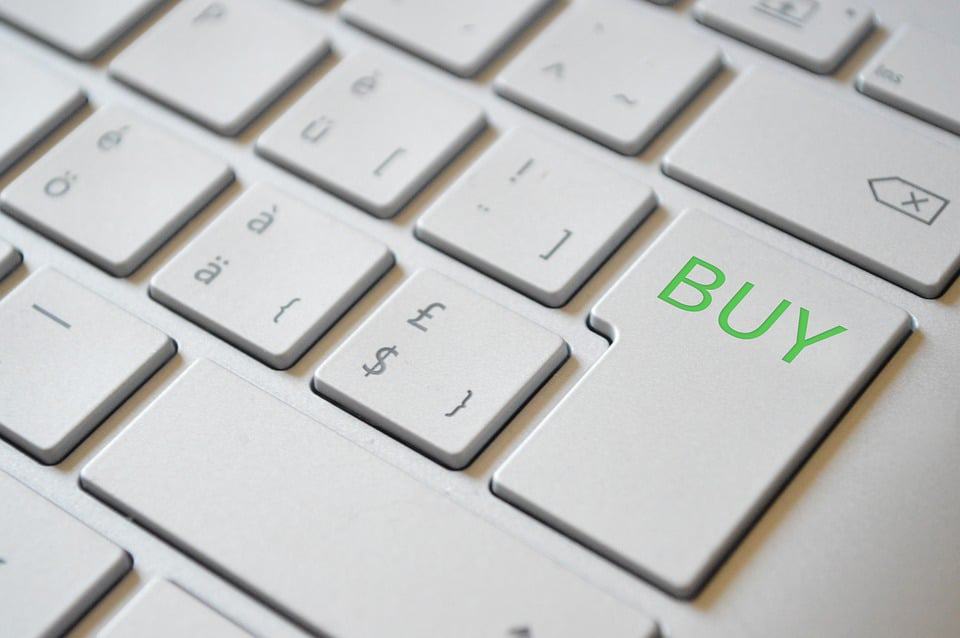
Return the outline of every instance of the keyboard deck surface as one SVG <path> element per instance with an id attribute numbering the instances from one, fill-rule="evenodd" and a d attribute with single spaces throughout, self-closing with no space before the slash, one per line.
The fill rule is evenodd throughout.
<path id="1" fill-rule="evenodd" d="M 0 51 L 10 51 L 81 86 L 90 103 L 0 176 L 3 190 L 95 110 L 110 105 L 125 107 L 232 168 L 236 179 L 128 277 L 119 279 L 5 214 L 0 214 L 0 238 L 23 254 L 23 264 L 0 282 L 0 301 L 42 267 L 52 267 L 175 339 L 178 353 L 57 465 L 48 467 L 0 440 L 0 468 L 131 554 L 135 567 L 71 630 L 70 636 L 96 636 L 153 578 L 172 581 L 255 636 L 310 636 L 306 629 L 115 511 L 79 486 L 80 472 L 198 359 L 212 360 L 430 487 L 597 588 L 658 622 L 664 636 L 955 636 L 960 630 L 960 414 L 960 285 L 954 280 L 940 298 L 925 298 L 663 174 L 661 160 L 750 67 L 760 66 L 883 119 L 890 128 L 931 139 L 958 152 L 960 137 L 856 91 L 856 78 L 905 23 L 955 39 L 960 32 L 960 9 L 952 0 L 867 0 L 879 24 L 832 75 L 817 75 L 696 21 L 690 0 L 662 6 L 643 0 L 625 1 L 638 16 L 651 16 L 722 51 L 725 66 L 636 156 L 622 155 L 497 94 L 493 80 L 579 1 L 557 1 L 474 77 L 466 80 L 353 26 L 337 15 L 339 0 L 316 6 L 294 0 L 272 0 L 278 12 L 310 25 L 329 39 L 333 51 L 236 137 L 224 137 L 110 77 L 108 64 L 178 3 L 164 5 L 92 63 L 74 59 L 0 22 Z M 696 208 L 764 243 L 912 315 L 915 330 L 720 565 L 693 601 L 680 600 L 495 496 L 489 487 L 494 474 L 608 351 L 609 341 L 587 325 L 592 308 L 684 211 Z M 315 371 L 414 273 L 426 269 L 438 272 L 561 337 L 569 345 L 570 357 L 464 470 L 453 471 L 318 395 L 311 387 Z M 150 280 L 256 182 L 273 186 L 388 247 L 397 263 L 289 369 L 276 371 L 149 297 Z M 455 259 L 414 235 L 422 215 L 506 133 L 518 127 L 570 148 L 586 158 L 652 188 L 660 203 L 561 308 L 548 307 Z M 348 54 L 368 50 L 485 112 L 487 126 L 392 218 L 381 219 L 255 153 L 255 141 Z M 764 397 L 746 388 L 725 400 L 764 402 Z"/>

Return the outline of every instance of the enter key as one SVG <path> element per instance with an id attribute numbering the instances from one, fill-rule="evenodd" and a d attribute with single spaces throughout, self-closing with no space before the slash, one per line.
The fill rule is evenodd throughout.
<path id="1" fill-rule="evenodd" d="M 612 340 L 612 346 L 530 438 L 519 447 L 493 477 L 494 493 L 676 596 L 693 597 L 782 486 L 911 332 L 912 319 L 906 312 L 808 266 L 698 211 L 683 214 L 592 310 L 590 325 Z"/>

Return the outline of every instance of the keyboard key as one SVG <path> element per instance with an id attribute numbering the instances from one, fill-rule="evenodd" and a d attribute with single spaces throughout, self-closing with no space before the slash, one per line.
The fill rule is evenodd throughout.
<path id="1" fill-rule="evenodd" d="M 27 638 L 61 636 L 75 622 L 130 569 L 131 561 L 126 553 L 4 472 L 0 471 L 0 598 L 3 610 L 2 631 L 4 636 Z"/>
<path id="2" fill-rule="evenodd" d="M 80 2 L 64 2 L 60 0 L 0 0 L 0 18 L 26 31 L 75 57 L 86 60 L 95 58 L 163 0 L 84 0 Z"/>
<path id="3" fill-rule="evenodd" d="M 22 258 L 19 252 L 7 243 L 0 239 L 0 281 L 11 273 L 21 262 Z"/>
<path id="4" fill-rule="evenodd" d="M 531 20 L 549 4 L 550 0 L 488 0 L 478 3 L 467 0 L 416 0 L 399 3 L 394 0 L 349 0 L 341 10 L 341 16 L 349 22 L 420 56 L 460 76 L 467 77 L 474 75 L 514 38 Z"/>
<path id="5" fill-rule="evenodd" d="M 97 111 L 0 193 L 0 201 L 5 211 L 115 276 L 122 277 L 132 273 L 191 217 L 232 180 L 232 171 L 224 164 L 148 123 L 124 108 L 108 107 Z"/>
<path id="6" fill-rule="evenodd" d="M 622 153 L 631 154 L 639 152 L 721 68 L 721 53 L 715 46 L 682 30 L 640 3 L 618 0 L 571 7 L 563 13 L 497 77 L 495 87 L 499 94 Z"/>
<path id="7" fill-rule="evenodd" d="M 110 74 L 131 86 L 181 111 L 217 132 L 227 135 L 237 134 L 324 55 L 327 49 L 327 39 L 310 24 L 285 15 L 272 5 L 256 0 L 188 0 L 177 5 L 164 18 L 119 55 L 110 65 Z"/>
<path id="8" fill-rule="evenodd" d="M 339 636 L 544 636 L 654 637 L 657 629 L 649 620 L 403 473 L 217 365 L 201 359 L 192 366 L 80 473 L 82 485 L 286 615 L 314 633 Z"/>
<path id="9" fill-rule="evenodd" d="M 354 303 L 393 265 L 393 255 L 386 247 L 337 222 L 297 200 L 270 187 L 261 184 L 251 188 L 153 278 L 149 293 L 157 300 L 272 367 L 281 369 L 290 367 Z"/>
<path id="10" fill-rule="evenodd" d="M 0 173 L 6 170 L 27 151 L 63 122 L 70 115 L 85 103 L 85 96 L 77 86 L 47 72 L 5 50 L 0 50 L 0 92 L 4 97 L 0 104 Z"/>
<path id="11" fill-rule="evenodd" d="M 175 353 L 176 345 L 167 336 L 53 270 L 45 269 L 35 273 L 0 301 L 0 416 L 0 434 L 44 464 L 58 463 L 86 436 Z"/>
<path id="12" fill-rule="evenodd" d="M 662 168 L 670 176 L 741 209 L 924 297 L 941 295 L 960 267 L 960 196 L 957 174 L 960 158 L 958 150 L 916 134 L 888 119 L 846 104 L 788 76 L 759 69 L 740 79 L 668 153 Z"/>
<path id="13" fill-rule="evenodd" d="M 432 271 L 417 272 L 390 299 L 317 369 L 313 383 L 316 391 L 444 465 L 456 469 L 464 468 L 565 360 L 569 349 L 562 338 Z"/>
<path id="14" fill-rule="evenodd" d="M 386 59 L 366 51 L 350 55 L 335 67 L 257 140 L 257 151 L 263 156 L 291 170 L 380 217 L 391 217 L 470 141 L 485 127 L 484 113 L 480 108 L 419 79 Z"/>
<path id="15" fill-rule="evenodd" d="M 576 291 L 655 206 L 657 200 L 650 188 L 613 170 L 543 138 L 518 130 L 505 136 L 429 209 L 416 225 L 418 237 L 548 306 L 562 306 Z"/>
<path id="16" fill-rule="evenodd" d="M 165 580 L 153 580 L 98 634 L 98 638 L 165 638 L 179 636 L 201 636 L 205 638 L 249 638 L 249 634 L 177 586 Z"/>
<path id="17" fill-rule="evenodd" d="M 613 342 L 610 350 L 494 475 L 494 493 L 677 596 L 692 596 L 820 439 L 840 417 L 912 329 L 907 313 L 791 258 L 699 212 L 686 212 L 601 300 L 591 313 L 590 324 Z"/>
<path id="18" fill-rule="evenodd" d="M 960 67 L 955 62 L 960 59 L 960 41 L 952 41 L 927 31 L 904 25 L 857 79 L 857 86 L 865 94 L 926 121 L 960 135 Z"/>
<path id="19" fill-rule="evenodd" d="M 873 11 L 860 3 L 837 0 L 701 0 L 694 7 L 694 15 L 702 23 L 814 72 L 832 73 L 874 27 Z"/>

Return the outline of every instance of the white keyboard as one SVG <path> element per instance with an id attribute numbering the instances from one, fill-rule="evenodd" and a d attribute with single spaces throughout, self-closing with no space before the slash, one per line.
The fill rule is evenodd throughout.
<path id="1" fill-rule="evenodd" d="M 652 2 L 648 0 L 131 0 L 76 3 L 0 0 L 0 371 L 0 637 L 280 636 L 541 638 L 695 636 L 955 636 L 960 634 L 960 500 L 960 392 L 960 136 L 960 10 L 949 0 L 713 0 Z"/>

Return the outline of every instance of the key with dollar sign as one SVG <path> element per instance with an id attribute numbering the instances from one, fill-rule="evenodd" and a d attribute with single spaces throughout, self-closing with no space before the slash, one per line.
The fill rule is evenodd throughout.
<path id="1" fill-rule="evenodd" d="M 386 360 L 390 355 L 398 356 L 397 346 L 382 347 L 377 350 L 376 355 L 377 362 L 372 366 L 362 365 L 362 368 L 365 372 L 364 376 L 367 377 L 371 375 L 381 375 L 386 369 Z"/>

